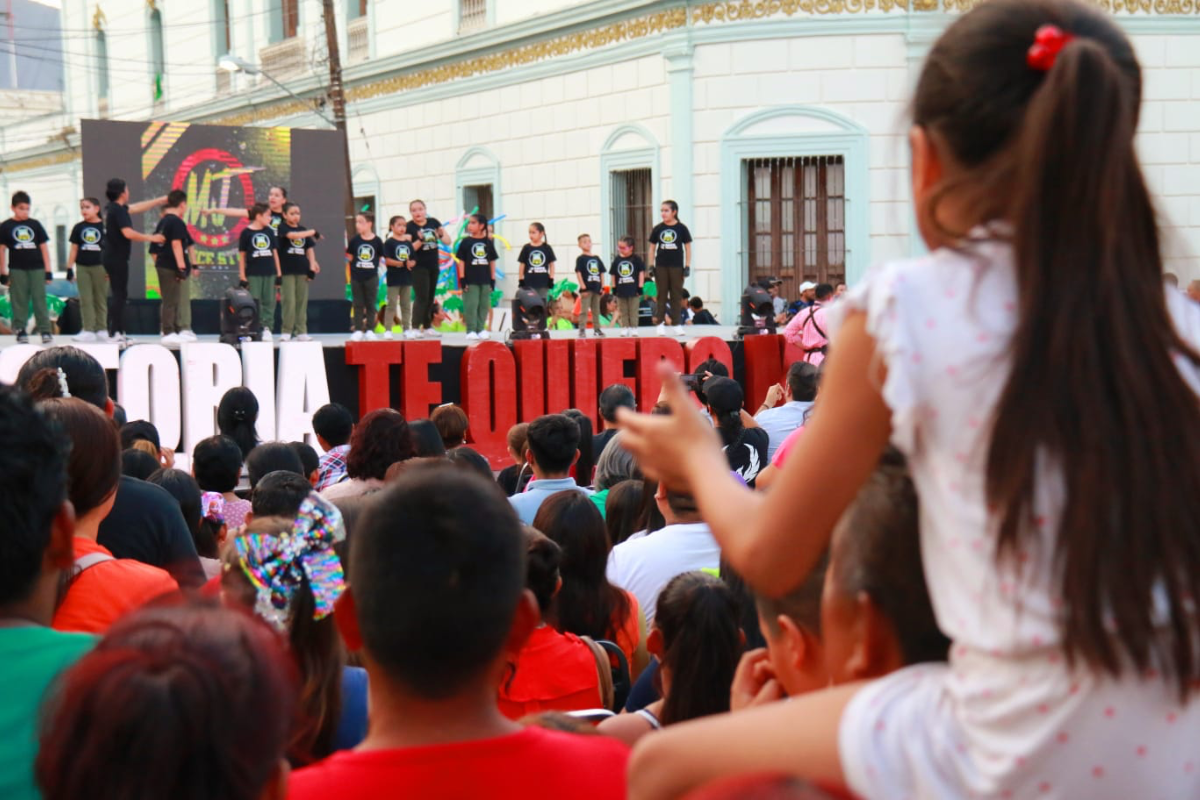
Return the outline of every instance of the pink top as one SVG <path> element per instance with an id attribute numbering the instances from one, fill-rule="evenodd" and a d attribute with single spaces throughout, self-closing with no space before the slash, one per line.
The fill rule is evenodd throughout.
<path id="1" fill-rule="evenodd" d="M 771 464 L 777 469 L 782 469 L 786 460 L 805 430 L 805 426 L 800 426 L 787 436 L 777 449 L 772 459 Z"/>
<path id="2" fill-rule="evenodd" d="M 829 340 L 822 332 L 827 333 L 829 329 L 826 320 L 826 308 L 818 302 L 812 307 L 803 309 L 793 317 L 786 327 L 784 333 L 786 340 L 804 351 L 804 360 L 815 366 L 821 364 L 825 355 L 820 349 L 827 346 Z"/>

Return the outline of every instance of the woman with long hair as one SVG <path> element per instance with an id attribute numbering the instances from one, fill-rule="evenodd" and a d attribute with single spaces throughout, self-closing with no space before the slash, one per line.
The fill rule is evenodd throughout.
<path id="1" fill-rule="evenodd" d="M 416 449 L 408 424 L 403 415 L 393 409 L 383 408 L 367 413 L 354 428 L 347 457 L 347 479 L 324 490 L 323 495 L 331 500 L 358 495 L 383 486 L 389 467 L 398 462 L 406 461 L 416 456 Z"/>
<path id="2" fill-rule="evenodd" d="M 259 442 L 256 430 L 256 424 L 259 412 L 258 400 L 252 391 L 245 387 L 234 387 L 226 392 L 221 398 L 217 412 L 218 433 L 229 437 L 238 443 L 244 460 Z"/>

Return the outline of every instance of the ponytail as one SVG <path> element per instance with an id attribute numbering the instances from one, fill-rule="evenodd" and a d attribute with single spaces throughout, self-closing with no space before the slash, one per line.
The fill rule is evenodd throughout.
<path id="1" fill-rule="evenodd" d="M 729 711 L 729 691 L 742 649 L 738 602 L 731 590 L 721 580 L 703 572 L 689 572 L 677 576 L 668 583 L 658 598 L 654 626 L 661 632 L 663 644 L 662 668 L 671 672 L 671 689 L 664 700 L 662 724 L 671 724 Z"/>

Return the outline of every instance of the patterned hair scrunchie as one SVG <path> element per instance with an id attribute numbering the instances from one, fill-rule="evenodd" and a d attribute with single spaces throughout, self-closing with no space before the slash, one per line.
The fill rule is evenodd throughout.
<path id="1" fill-rule="evenodd" d="M 345 530 L 340 511 L 331 503 L 313 491 L 302 503 L 290 533 L 280 535 L 255 533 L 240 536 L 234 541 L 241 568 L 257 591 L 255 612 L 281 632 L 286 632 L 290 623 L 296 595 L 306 577 L 315 602 L 313 620 L 323 619 L 331 613 L 335 602 L 345 589 L 343 568 L 333 546 L 345 540 Z"/>

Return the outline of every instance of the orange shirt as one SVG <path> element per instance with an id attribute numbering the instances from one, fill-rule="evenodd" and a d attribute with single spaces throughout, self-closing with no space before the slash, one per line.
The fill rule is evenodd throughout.
<path id="1" fill-rule="evenodd" d="M 510 720 L 545 711 L 567 711 L 599 708 L 602 703 L 596 658 L 588 644 L 573 634 L 559 632 L 548 625 L 535 629 L 518 655 L 515 674 L 499 688 L 499 708 Z"/>
<path id="2" fill-rule="evenodd" d="M 58 608 L 53 619 L 53 628 L 57 630 L 103 633 L 120 617 L 163 595 L 178 591 L 178 584 L 165 570 L 130 559 L 114 559 L 95 564 L 78 575 L 71 584 L 62 605 Z M 74 537 L 74 554 L 76 559 L 92 553 L 112 554 L 94 540 L 81 537 Z"/>
<path id="3" fill-rule="evenodd" d="M 615 633 L 615 642 L 626 656 L 631 672 L 633 668 L 634 653 L 640 641 L 640 608 L 637 598 L 631 593 L 625 592 L 629 602 L 629 612 L 624 620 L 617 619 L 614 611 L 613 626 Z"/>

